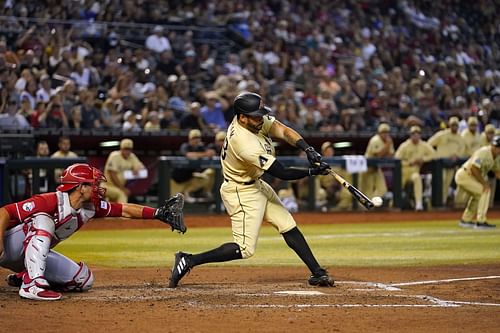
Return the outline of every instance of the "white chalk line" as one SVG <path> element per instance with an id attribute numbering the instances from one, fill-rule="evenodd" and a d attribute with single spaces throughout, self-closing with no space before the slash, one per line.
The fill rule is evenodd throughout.
<path id="1" fill-rule="evenodd" d="M 335 284 L 347 284 L 362 285 L 379 289 L 390 291 L 399 291 L 402 289 L 393 286 L 391 283 L 391 285 L 380 283 L 374 282 L 354 281 L 335 281 Z"/>
<path id="2" fill-rule="evenodd" d="M 388 232 L 361 233 L 330 234 L 318 235 L 313 235 L 307 236 L 307 239 L 322 239 L 345 238 L 354 238 L 361 237 L 359 238 L 382 237 L 411 237 L 427 235 L 435 236 L 438 235 L 454 235 L 459 234 L 464 235 L 469 230 L 441 230 L 439 231 L 428 231 Z M 278 236 L 261 236 L 258 241 L 271 241 L 282 240 L 282 238 Z"/>
<path id="3" fill-rule="evenodd" d="M 453 282 L 466 281 L 481 280 L 492 279 L 496 279 L 500 278 L 500 276 L 496 275 L 492 275 L 490 276 L 469 277 L 463 278 L 443 279 L 439 280 L 435 280 L 417 281 L 412 282 L 394 283 L 390 284 L 390 286 L 407 286 L 415 285 L 436 284 Z"/>
<path id="4" fill-rule="evenodd" d="M 216 308 L 220 307 L 229 308 L 332 308 L 345 308 L 368 307 L 378 308 L 397 307 L 413 307 L 417 308 L 434 307 L 460 307 L 464 305 L 477 306 L 489 306 L 500 307 L 499 303 L 492 303 L 446 300 L 442 300 L 433 296 L 425 295 L 386 294 L 377 296 L 400 298 L 415 298 L 432 304 L 373 304 L 361 303 L 347 304 L 343 303 L 329 304 L 234 304 L 205 305 L 198 302 L 189 302 L 189 305 L 198 307 L 211 308 Z M 448 279 L 407 282 L 391 284 L 386 284 L 374 282 L 358 281 L 336 281 L 336 284 L 364 285 L 373 289 L 364 288 L 360 289 L 353 288 L 352 291 L 374 291 L 378 290 L 391 291 L 402 291 L 395 286 L 404 286 L 447 283 L 462 281 L 468 281 L 490 279 L 498 279 L 500 276 L 492 275 L 493 276 L 472 277 Z M 69 298 L 78 298 L 87 300 L 122 301 L 158 301 L 175 299 L 172 295 L 168 296 L 154 295 L 147 296 L 143 295 L 137 296 L 95 296 L 87 294 L 82 297 L 73 297 L 69 296 Z M 316 291 L 290 290 L 292 291 L 279 291 L 271 293 L 240 293 L 234 295 L 242 297 L 248 296 L 253 297 L 285 296 L 298 295 L 310 297 L 311 296 L 341 296 L 338 294 L 329 294 Z M 154 288 L 155 291 L 173 291 L 169 288 Z M 143 290 L 148 288 L 141 287 L 136 290 Z"/>

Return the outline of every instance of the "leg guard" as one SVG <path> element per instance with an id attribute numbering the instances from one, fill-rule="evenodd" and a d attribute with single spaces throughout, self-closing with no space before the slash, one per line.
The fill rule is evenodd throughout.
<path id="1" fill-rule="evenodd" d="M 71 281 L 62 286 L 63 291 L 77 291 L 81 292 L 90 290 L 93 286 L 94 278 L 93 274 L 86 264 L 82 262 L 79 263 L 80 268 L 75 275 Z"/>
<path id="2" fill-rule="evenodd" d="M 48 284 L 44 277 L 46 265 L 47 256 L 49 252 L 52 238 L 54 234 L 55 226 L 54 222 L 51 217 L 45 214 L 40 214 L 34 217 L 31 227 L 28 233 L 28 236 L 25 241 L 25 257 L 24 261 L 28 276 L 31 279 L 42 279 L 41 283 Z"/>

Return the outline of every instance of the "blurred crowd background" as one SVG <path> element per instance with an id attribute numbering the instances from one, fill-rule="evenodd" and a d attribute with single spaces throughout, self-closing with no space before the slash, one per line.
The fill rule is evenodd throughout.
<path id="1" fill-rule="evenodd" d="M 465 1 L 398 1 L 394 0 L 340 1 L 260 0 L 248 2 L 223 0 L 189 1 L 107 0 L 17 1 L 5 0 L 2 6 L 0 48 L 0 131 L 45 128 L 65 128 L 86 129 L 119 128 L 126 132 L 198 129 L 215 133 L 226 128 L 233 115 L 231 104 L 234 97 L 243 90 L 258 92 L 272 108 L 280 121 L 300 131 L 322 132 L 330 134 L 368 132 L 374 133 L 381 122 L 389 122 L 393 131 L 407 131 L 412 125 L 419 125 L 429 134 L 446 127 L 449 117 L 458 116 L 464 129 L 469 116 L 478 116 L 480 132 L 489 123 L 498 128 L 500 119 L 500 75 L 499 65 L 500 18 L 496 15 L 499 6 L 494 0 Z"/>
<path id="2" fill-rule="evenodd" d="M 479 145 L 479 134 L 488 132 L 487 145 L 500 125 L 500 23 L 498 2 L 494 0 L 461 1 L 343 0 L 267 0 L 245 1 L 215 0 L 194 1 L 108 0 L 47 0 L 43 1 L 7 0 L 0 3 L 0 132 L 15 139 L 24 133 L 36 134 L 48 129 L 53 135 L 92 136 L 93 130 L 114 138 L 135 137 L 136 147 L 145 152 L 158 147 L 140 145 L 141 137 L 154 133 L 169 142 L 171 154 L 186 155 L 187 145 L 195 151 L 202 151 L 202 137 L 214 140 L 209 156 L 217 156 L 217 146 L 223 142 L 226 128 L 233 118 L 232 101 L 242 91 L 258 92 L 281 122 L 299 131 L 306 139 L 321 135 L 314 145 L 334 149 L 336 138 L 364 137 L 363 147 L 357 145 L 349 154 L 364 154 L 368 138 L 389 131 L 400 144 L 416 127 L 426 140 L 447 127 L 458 126 L 458 133 L 464 133 L 473 124 L 472 139 L 477 146 L 466 154 L 452 153 L 453 157 L 468 158 Z M 98 147 L 81 147 L 81 139 L 79 149 L 96 165 L 103 168 L 104 162 Z M 144 163 L 152 175 L 156 171 L 157 153 Z M 209 188 L 213 180 L 203 182 L 196 183 L 196 188 Z M 49 156 L 38 152 L 40 144 L 48 146 L 46 141 L 37 140 L 36 156 Z M 62 150 L 65 157 L 69 149 L 69 138 L 63 137 L 68 142 Z M 443 197 L 446 203 L 448 186 L 444 184 Z M 151 186 L 152 179 L 142 187 L 144 192 Z M 201 177 L 200 169 L 192 173 Z M 443 153 L 437 157 L 450 157 Z"/>

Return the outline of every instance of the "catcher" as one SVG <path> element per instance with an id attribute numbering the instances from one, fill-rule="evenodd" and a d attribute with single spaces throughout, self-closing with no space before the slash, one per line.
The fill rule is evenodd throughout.
<path id="1" fill-rule="evenodd" d="M 183 219 L 184 198 L 180 193 L 168 199 L 163 206 L 157 209 L 140 205 L 124 203 L 111 203 L 104 200 L 105 189 L 100 186 L 106 180 L 101 171 L 87 164 L 73 164 L 63 171 L 57 191 L 34 196 L 26 200 L 4 206 L 0 210 L 0 266 L 16 272 L 7 276 L 8 285 L 19 287 L 19 295 L 23 298 L 37 300 L 59 300 L 62 296 L 60 291 L 86 291 L 92 288 L 94 277 L 88 266 L 84 262 L 77 263 L 52 249 L 60 242 L 68 238 L 92 218 L 107 217 L 123 217 L 139 219 L 157 219 L 170 225 L 172 229 L 185 234 L 186 228 Z"/>

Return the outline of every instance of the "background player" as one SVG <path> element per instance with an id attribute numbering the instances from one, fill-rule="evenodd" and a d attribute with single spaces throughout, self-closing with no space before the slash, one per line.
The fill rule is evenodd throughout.
<path id="1" fill-rule="evenodd" d="M 390 135 L 390 126 L 386 123 L 382 123 L 378 126 L 377 133 L 370 139 L 365 152 L 365 158 L 392 158 L 395 151 L 392 139 Z M 383 197 L 387 192 L 387 186 L 384 174 L 382 169 L 377 167 L 369 167 L 368 170 L 360 175 L 360 187 L 365 194 L 370 198 L 377 196 Z"/>
<path id="2" fill-rule="evenodd" d="M 420 175 L 420 171 L 422 164 L 433 159 L 436 151 L 426 142 L 421 139 L 421 130 L 419 126 L 412 126 L 410 129 L 410 138 L 403 142 L 398 148 L 395 154 L 395 158 L 401 159 L 402 171 L 402 184 L 404 188 L 408 183 L 412 183 L 415 202 L 415 211 L 423 211 L 423 188 L 422 179 Z"/>
<path id="3" fill-rule="evenodd" d="M 493 171 L 498 180 L 500 177 L 500 136 L 496 135 L 491 144 L 483 147 L 476 151 L 462 166 L 457 172 L 455 176 L 455 181 L 458 187 L 470 195 L 459 225 L 463 227 L 472 227 L 480 229 L 488 229 L 495 228 L 495 225 L 487 223 L 487 214 L 491 193 L 491 188 L 487 178 L 488 172 Z M 476 219 L 476 223 L 472 222 Z"/>
<path id="4" fill-rule="evenodd" d="M 293 180 L 309 176 L 327 173 L 328 164 L 321 162 L 322 156 L 306 143 L 300 135 L 268 114 L 270 109 L 264 105 L 259 94 L 244 92 L 235 98 L 233 106 L 236 115 L 229 127 L 221 155 L 221 161 L 224 180 L 220 189 L 221 196 L 232 223 L 233 242 L 224 244 L 212 250 L 194 255 L 182 252 L 176 254 L 169 286 L 176 287 L 181 278 L 193 267 L 205 263 L 226 261 L 249 258 L 254 254 L 261 224 L 264 219 L 273 225 L 283 236 L 288 246 L 292 248 L 309 268 L 312 274 L 308 281 L 310 285 L 332 286 L 334 281 L 316 260 L 292 216 L 283 205 L 270 185 L 260 179 L 264 172 L 284 180 Z M 270 136 L 285 140 L 288 143 L 304 150 L 312 167 L 308 168 L 286 168 L 276 160 L 274 148 Z"/>
<path id="5" fill-rule="evenodd" d="M 19 294 L 22 298 L 37 300 L 59 300 L 62 294 L 53 289 L 65 291 L 85 291 L 91 289 L 95 277 L 84 262 L 77 263 L 52 249 L 56 245 L 73 234 L 92 218 L 105 217 L 123 217 L 149 219 L 158 219 L 171 225 L 172 228 L 184 233 L 186 228 L 183 222 L 182 210 L 184 201 L 182 195 L 177 195 L 166 201 L 165 205 L 157 209 L 134 204 L 109 203 L 103 199 L 104 189 L 99 185 L 106 180 L 99 170 L 87 164 L 75 164 L 65 169 L 61 177 L 61 183 L 56 192 L 36 195 L 29 199 L 0 208 L 0 265 L 17 273 L 8 276 L 7 281 L 11 286 L 20 287 Z"/>
<path id="6" fill-rule="evenodd" d="M 124 174 L 125 171 L 131 171 L 136 175 L 141 169 L 145 169 L 145 166 L 133 152 L 134 144 L 131 139 L 125 138 L 120 141 L 120 150 L 114 151 L 110 153 L 106 161 L 104 171 L 107 181 L 104 185 L 106 188 L 106 197 L 108 201 L 122 203 L 127 203 L 130 195 L 130 190 L 126 187 L 127 181 Z"/>
<path id="7" fill-rule="evenodd" d="M 450 190 L 450 187 L 456 170 L 457 160 L 466 156 L 466 143 L 462 136 L 458 132 L 459 124 L 459 120 L 456 116 L 449 119 L 449 128 L 441 130 L 434 134 L 428 141 L 431 146 L 436 149 L 436 158 L 442 158 L 450 160 L 445 166 L 444 164 L 443 173 L 442 204 L 446 205 Z"/>

